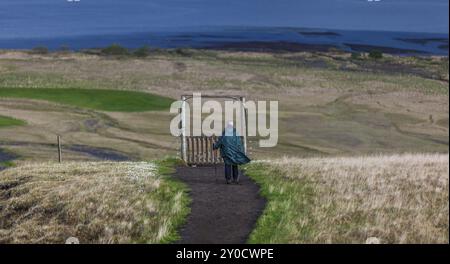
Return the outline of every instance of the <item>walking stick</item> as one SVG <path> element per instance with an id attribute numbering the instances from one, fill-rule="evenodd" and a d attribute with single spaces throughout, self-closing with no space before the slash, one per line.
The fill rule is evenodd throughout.
<path id="1" fill-rule="evenodd" d="M 215 180 L 217 184 L 217 165 L 215 162 L 214 166 L 215 174 Z"/>
<path id="2" fill-rule="evenodd" d="M 215 180 L 217 184 L 217 162 L 215 157 L 214 164 L 215 176 Z M 214 150 L 215 154 L 214 156 L 217 157 L 217 150 Z"/>

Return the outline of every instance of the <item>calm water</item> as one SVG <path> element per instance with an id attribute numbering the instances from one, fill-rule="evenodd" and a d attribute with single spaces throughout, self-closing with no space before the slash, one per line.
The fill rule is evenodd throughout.
<path id="1" fill-rule="evenodd" d="M 78 2 L 69 2 L 65 0 L 0 0 L 0 48 L 31 48 L 42 44 L 54 50 L 65 44 L 73 49 L 100 47 L 116 43 L 132 48 L 147 45 L 161 47 L 211 47 L 220 46 L 225 43 L 257 41 L 272 42 L 282 41 L 297 43 L 333 45 L 345 49 L 364 49 L 366 45 L 379 46 L 412 50 L 433 54 L 448 54 L 448 0 L 382 0 L 378 2 L 369 2 L 365 0 L 321 0 L 307 1 L 285 0 L 229 0 L 225 1 L 209 0 L 82 0 Z"/>

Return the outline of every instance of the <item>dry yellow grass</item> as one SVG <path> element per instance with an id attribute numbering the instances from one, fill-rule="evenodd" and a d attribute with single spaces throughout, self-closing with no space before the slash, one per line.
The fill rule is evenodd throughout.
<path id="1" fill-rule="evenodd" d="M 297 159 L 299 158 L 286 158 L 261 162 L 250 166 L 247 171 L 263 185 L 263 189 L 270 201 L 264 216 L 260 219 L 258 227 L 252 235 L 251 242 L 302 243 L 365 243 L 369 237 L 376 237 L 383 243 L 449 243 L 449 154 L 403 154 L 396 155 Z M 278 213 L 282 214 L 278 218 L 274 217 Z"/>
<path id="2" fill-rule="evenodd" d="M 145 162 L 68 162 L 63 164 L 51 163 L 25 163 L 18 167 L 0 172 L 0 243 L 64 243 L 68 237 L 77 237 L 81 243 L 159 243 L 173 239 L 176 221 L 182 218 L 184 198 L 182 191 L 162 175 L 157 164 Z"/>

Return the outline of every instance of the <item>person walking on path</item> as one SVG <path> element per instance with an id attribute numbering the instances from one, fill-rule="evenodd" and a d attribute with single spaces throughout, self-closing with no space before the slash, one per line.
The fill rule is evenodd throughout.
<path id="1" fill-rule="evenodd" d="M 251 160 L 246 156 L 241 138 L 238 135 L 236 130 L 233 125 L 233 122 L 228 122 L 228 123 L 222 134 L 214 144 L 213 147 L 215 149 L 220 149 L 220 152 L 225 164 L 225 176 L 227 184 L 230 184 L 232 179 L 235 184 L 239 184 L 239 174 L 238 165 L 242 165 L 250 162 Z"/>

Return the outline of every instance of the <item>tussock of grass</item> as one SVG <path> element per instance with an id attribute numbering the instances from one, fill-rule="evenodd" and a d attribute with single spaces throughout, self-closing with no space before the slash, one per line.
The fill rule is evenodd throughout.
<path id="1" fill-rule="evenodd" d="M 10 126 L 17 126 L 26 124 L 26 122 L 22 120 L 17 119 L 9 117 L 3 116 L 0 115 L 0 128 Z"/>
<path id="2" fill-rule="evenodd" d="M 63 164 L 47 163 L 29 163 L 0 172 L 0 243 L 64 243 L 68 237 L 76 237 L 83 243 L 157 243 L 170 242 L 177 238 L 176 229 L 187 214 L 186 199 L 182 185 L 165 177 L 166 165 L 144 162 L 133 163 L 129 162 L 116 163 L 112 162 L 68 162 Z"/>
<path id="3" fill-rule="evenodd" d="M 339 158 L 317 158 L 303 159 L 289 158 L 253 163 L 246 168 L 246 173 L 257 181 L 262 187 L 262 192 L 268 199 L 268 205 L 256 228 L 251 235 L 249 242 L 256 243 L 364 243 L 370 237 L 377 237 L 383 243 L 449 243 L 449 173 L 448 154 L 405 154 L 399 155 Z"/>
<path id="4" fill-rule="evenodd" d="M 15 166 L 15 163 L 11 161 L 0 161 L 0 170 L 6 168 L 12 167 Z"/>
<path id="5" fill-rule="evenodd" d="M 71 88 L 63 89 L 41 88 L 0 88 L 0 97 L 20 98 L 44 100 L 86 108 L 108 111 L 130 112 L 160 110 L 165 110 L 169 108 L 173 100 L 169 98 L 141 92 L 131 91 L 110 90 L 98 89 L 79 89 Z"/>

